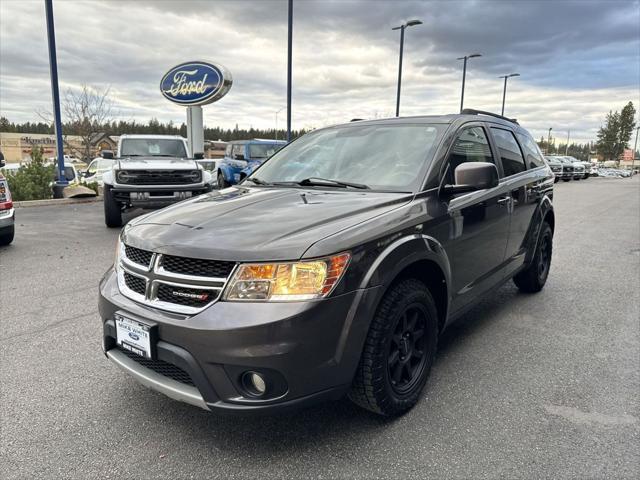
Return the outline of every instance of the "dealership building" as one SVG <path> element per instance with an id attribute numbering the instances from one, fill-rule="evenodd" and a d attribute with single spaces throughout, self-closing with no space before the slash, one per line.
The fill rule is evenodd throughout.
<path id="1" fill-rule="evenodd" d="M 0 132 L 0 150 L 3 154 L 7 163 L 22 163 L 31 161 L 31 152 L 34 146 L 43 148 L 43 156 L 47 158 L 56 156 L 56 137 L 52 134 L 40 134 Z M 68 135 L 64 137 L 64 154 L 74 157 L 79 157 L 79 152 L 83 152 L 83 146 L 82 137 L 78 136 Z M 117 144 L 117 137 L 100 134 L 95 134 L 91 142 L 95 154 L 103 149 L 114 149 Z"/>

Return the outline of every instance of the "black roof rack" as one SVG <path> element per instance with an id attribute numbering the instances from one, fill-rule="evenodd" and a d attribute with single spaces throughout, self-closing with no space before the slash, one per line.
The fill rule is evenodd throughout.
<path id="1" fill-rule="evenodd" d="M 358 118 L 354 118 L 349 121 L 351 122 L 362 121 L 365 119 Z"/>
<path id="2" fill-rule="evenodd" d="M 476 115 L 485 115 L 490 116 L 508 121 L 516 124 L 519 125 L 517 119 L 513 118 L 504 117 L 504 116 L 494 113 L 486 111 L 471 109 L 463 109 L 461 113 L 461 114 Z"/>

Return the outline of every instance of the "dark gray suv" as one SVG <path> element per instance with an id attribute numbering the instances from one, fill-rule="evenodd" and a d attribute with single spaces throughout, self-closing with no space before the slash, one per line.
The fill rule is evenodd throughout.
<path id="1" fill-rule="evenodd" d="M 382 415 L 398 415 L 412 407 L 419 399 L 435 357 L 439 334 L 482 297 L 512 277 L 522 292 L 538 292 L 544 285 L 550 270 L 555 219 L 552 203 L 554 177 L 532 138 L 515 120 L 469 109 L 462 114 L 362 121 L 315 130 L 283 148 L 240 184 L 191 199 L 131 221 L 120 234 L 114 267 L 106 273 L 100 284 L 100 312 L 103 323 L 103 347 L 107 357 L 141 383 L 172 398 L 208 409 L 239 412 L 268 411 L 300 406 L 348 395 L 355 403 Z"/>

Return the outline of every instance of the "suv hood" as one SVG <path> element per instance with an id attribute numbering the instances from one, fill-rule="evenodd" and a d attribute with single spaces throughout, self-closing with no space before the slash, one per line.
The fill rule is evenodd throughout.
<path id="1" fill-rule="evenodd" d="M 161 170 L 189 170 L 198 169 L 199 167 L 195 160 L 190 159 L 163 157 L 124 157 L 117 160 L 118 165 L 117 169 L 146 170 L 146 169 Z"/>
<path id="2" fill-rule="evenodd" d="M 414 194 L 289 188 L 265 188 L 240 186 L 212 192 L 196 198 L 135 219 L 124 229 L 123 240 L 129 245 L 146 250 L 189 257 L 239 261 L 295 260 L 301 258 L 311 245 L 326 237 L 399 207 L 411 201 Z M 338 252 L 323 252 L 329 254 Z"/>

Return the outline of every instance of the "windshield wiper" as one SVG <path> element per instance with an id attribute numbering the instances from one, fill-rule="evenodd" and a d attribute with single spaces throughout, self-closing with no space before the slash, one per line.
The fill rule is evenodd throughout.
<path id="1" fill-rule="evenodd" d="M 344 188 L 369 189 L 371 188 L 365 184 L 354 183 L 322 178 L 318 177 L 310 177 L 293 183 L 303 186 L 332 186 Z"/>
<path id="2" fill-rule="evenodd" d="M 245 179 L 249 181 L 250 181 L 257 185 L 264 185 L 268 186 L 273 184 L 269 182 L 267 182 L 257 177 L 249 177 Z"/>

